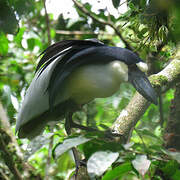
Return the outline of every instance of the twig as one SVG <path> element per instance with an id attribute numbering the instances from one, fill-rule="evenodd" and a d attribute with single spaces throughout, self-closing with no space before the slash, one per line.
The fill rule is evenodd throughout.
<path id="1" fill-rule="evenodd" d="M 159 106 L 160 120 L 160 126 L 163 127 L 164 118 L 163 113 L 163 105 L 162 98 L 162 94 L 160 94 L 159 99 Z"/>
<path id="2" fill-rule="evenodd" d="M 16 149 L 16 151 L 19 157 L 23 158 L 23 155 L 19 147 L 15 137 L 13 133 L 12 134 L 11 126 L 9 122 L 9 120 L 6 112 L 2 105 L 1 101 L 0 103 L 0 124 L 1 124 L 3 129 L 5 129 L 5 130 L 11 138 L 12 142 L 14 145 Z"/>
<path id="3" fill-rule="evenodd" d="M 0 172 L 0 177 L 4 180 L 9 180 L 9 178 L 3 171 L 1 167 Z"/>
<path id="4" fill-rule="evenodd" d="M 72 0 L 79 10 L 81 11 L 86 15 L 90 17 L 95 21 L 101 24 L 110 26 L 110 27 L 114 29 L 115 32 L 120 38 L 124 43 L 127 49 L 133 50 L 133 49 L 129 43 L 130 42 L 127 42 L 123 36 L 122 37 L 121 33 L 113 23 L 106 21 L 105 21 L 102 19 L 96 17 L 89 12 L 82 4 L 75 0 Z"/>
<path id="5" fill-rule="evenodd" d="M 47 28 L 48 38 L 48 44 L 50 45 L 51 44 L 51 40 L 50 29 L 49 17 L 47 11 L 46 4 L 46 0 L 43 0 L 43 3 L 45 11 L 45 15 Z"/>
<path id="6" fill-rule="evenodd" d="M 51 163 L 52 152 L 53 144 L 53 137 L 55 136 L 51 136 L 49 144 L 48 152 L 47 163 L 46 161 L 45 175 L 44 180 L 49 180 L 50 175 L 49 177 L 49 171 Z"/>
<path id="7" fill-rule="evenodd" d="M 119 7 L 128 2 L 129 1 L 125 1 L 123 2 L 119 5 Z"/>
<path id="8" fill-rule="evenodd" d="M 147 150 L 147 147 L 142 136 L 135 127 L 134 129 L 135 131 L 140 138 L 141 140 L 145 150 Z"/>
<path id="9" fill-rule="evenodd" d="M 9 169 L 10 169 L 18 175 L 16 176 L 20 175 L 18 173 L 19 171 L 17 170 L 16 172 L 16 167 L 12 168 L 14 167 L 9 167 L 8 165 L 13 166 L 13 165 L 15 166 L 14 159 L 13 160 L 10 154 L 13 148 L 13 155 L 16 156 L 16 159 L 19 158 L 19 165 L 21 162 L 23 169 L 23 173 L 26 177 L 26 178 L 31 176 L 32 174 L 34 177 L 34 172 L 33 174 L 34 169 L 32 166 L 25 162 L 24 162 L 23 158 L 24 158 L 22 153 L 20 147 L 19 147 L 15 137 L 12 132 L 12 131 L 7 114 L 0 101 L 0 130 L 4 133 L 0 132 L 0 135 L 1 140 L 0 145 L 1 143 L 0 148 L 2 149 L 2 152 L 6 154 L 3 158 L 10 158 L 10 160 L 8 161 L 12 161 L 14 162 L 7 162 L 7 160 L 5 160 L 5 164 L 6 163 Z M 6 149 L 7 143 L 5 143 L 4 150 L 3 152 L 3 142 L 2 135 L 5 135 L 10 138 L 10 143 L 12 148 L 9 147 L 7 148 Z M 40 176 L 36 174 L 36 176 L 39 180 L 40 179 L 42 178 Z M 15 150 L 17 151 L 14 151 Z M 9 156 L 11 157 L 8 157 Z"/>
<path id="10" fill-rule="evenodd" d="M 0 142 L 1 152 L 5 163 L 11 172 L 14 176 L 15 179 L 19 180 L 23 180 L 22 176 L 21 175 L 21 174 L 16 167 L 14 160 L 12 156 L 8 151 L 7 148 L 8 150 L 7 142 L 5 142 L 4 137 L 6 140 L 8 136 L 9 137 L 6 133 L 6 132 L 1 129 L 0 130 Z"/>
<path id="11" fill-rule="evenodd" d="M 96 33 L 95 32 L 83 31 L 70 31 L 60 30 L 56 30 L 56 34 L 71 35 L 85 35 L 83 34 L 92 35 L 111 35 L 113 34 L 102 32 L 104 31 L 100 31 Z"/>

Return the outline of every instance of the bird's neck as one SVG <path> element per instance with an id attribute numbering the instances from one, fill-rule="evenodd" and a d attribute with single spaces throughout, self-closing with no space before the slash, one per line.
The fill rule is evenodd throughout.
<path id="1" fill-rule="evenodd" d="M 124 63 L 120 61 L 116 60 L 114 61 L 113 61 L 107 64 L 107 65 L 109 69 L 112 73 L 114 77 L 118 82 L 119 80 L 119 83 L 123 82 L 127 82 L 128 80 L 128 66 Z"/>

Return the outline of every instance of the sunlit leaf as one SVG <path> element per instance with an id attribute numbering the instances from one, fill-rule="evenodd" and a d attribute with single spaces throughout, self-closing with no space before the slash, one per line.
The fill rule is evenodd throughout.
<path id="1" fill-rule="evenodd" d="M 8 51 L 8 40 L 5 35 L 5 34 L 0 32 L 0 55 L 6 55 Z"/>
<path id="2" fill-rule="evenodd" d="M 108 151 L 100 151 L 95 153 L 89 158 L 89 159 L 87 163 L 87 170 L 89 175 L 93 178 L 93 177 L 102 175 L 111 165 L 117 158 L 118 158 L 119 154 L 120 153 Z"/>
<path id="3" fill-rule="evenodd" d="M 91 140 L 90 138 L 86 138 L 82 136 L 77 137 L 68 139 L 67 139 L 62 143 L 56 146 L 55 151 L 54 149 L 54 154 L 55 158 L 58 158 L 60 155 L 69 150 L 73 147 L 75 147 L 79 145 L 89 141 Z"/>
<path id="4" fill-rule="evenodd" d="M 30 38 L 27 40 L 28 48 L 29 50 L 33 50 L 33 49 L 35 45 L 35 39 L 34 38 Z"/>
<path id="5" fill-rule="evenodd" d="M 32 140 L 31 141 L 28 145 L 26 151 L 25 158 L 27 159 L 37 151 L 41 148 L 46 145 L 50 142 L 50 138 L 53 134 L 51 133 L 47 133 L 49 134 L 41 135 L 38 136 Z"/>
<path id="6" fill-rule="evenodd" d="M 23 38 L 24 30 L 25 32 L 25 27 L 21 28 L 20 27 L 18 34 L 14 37 L 14 41 L 20 46 L 21 46 L 21 42 Z"/>
<path id="7" fill-rule="evenodd" d="M 135 160 L 132 161 L 132 163 L 135 169 L 143 176 L 145 175 L 148 170 L 150 166 L 151 162 L 152 161 L 148 160 L 146 155 L 137 155 Z"/>

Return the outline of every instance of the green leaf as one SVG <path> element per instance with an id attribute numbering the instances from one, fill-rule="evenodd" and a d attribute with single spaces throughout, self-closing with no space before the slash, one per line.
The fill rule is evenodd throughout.
<path id="1" fill-rule="evenodd" d="M 67 139 L 62 143 L 58 144 L 55 148 L 53 153 L 55 158 L 58 158 L 60 155 L 69 150 L 73 147 L 75 147 L 79 145 L 89 141 L 91 140 L 90 138 L 86 138 L 82 136 L 77 137 L 68 139 Z"/>
<path id="2" fill-rule="evenodd" d="M 20 46 L 21 46 L 21 40 L 22 42 L 24 32 L 26 28 L 24 27 L 22 28 L 20 28 L 18 34 L 14 37 L 14 41 Z"/>
<path id="3" fill-rule="evenodd" d="M 35 39 L 34 38 L 30 38 L 27 40 L 28 48 L 29 50 L 33 50 L 35 45 Z"/>
<path id="4" fill-rule="evenodd" d="M 179 166 L 177 162 L 173 160 L 171 160 L 167 162 L 164 167 L 161 168 L 165 175 L 167 175 L 169 177 L 173 176 L 178 168 Z"/>
<path id="5" fill-rule="evenodd" d="M 166 38 L 167 40 L 169 30 L 168 29 L 166 26 L 162 25 L 159 29 L 158 34 L 160 40 L 165 41 L 166 41 Z"/>
<path id="6" fill-rule="evenodd" d="M 128 5 L 132 10 L 136 10 L 136 7 L 135 6 L 131 1 Z"/>
<path id="7" fill-rule="evenodd" d="M 150 166 L 151 162 L 152 161 L 148 160 L 146 155 L 137 155 L 135 160 L 132 161 L 132 163 L 135 169 L 144 177 L 144 176 L 148 170 Z"/>
<path id="8" fill-rule="evenodd" d="M 82 145 L 82 147 L 84 154 L 87 160 L 88 159 L 89 159 L 92 154 L 99 151 L 111 151 L 116 152 L 121 150 L 124 149 L 121 144 L 120 144 L 116 142 L 108 142 L 107 144 L 107 141 L 101 139 L 105 137 L 103 134 L 103 136 L 99 134 L 99 135 L 96 133 L 93 134 L 97 135 L 97 138 L 95 138 L 92 140 Z"/>
<path id="9" fill-rule="evenodd" d="M 49 144 L 51 136 L 53 135 L 52 133 L 48 133 L 46 134 L 40 135 L 33 139 L 32 139 L 28 145 L 27 150 L 25 154 L 25 158 L 27 159 L 37 151 L 46 145 Z"/>
<path id="10" fill-rule="evenodd" d="M 158 137 L 159 136 L 154 135 L 154 133 L 149 130 L 148 130 L 144 128 L 145 129 L 139 129 L 135 130 L 137 131 L 143 135 L 146 135 L 154 138 L 161 142 L 163 141 Z"/>
<path id="11" fill-rule="evenodd" d="M 177 169 L 175 173 L 172 177 L 172 180 L 179 180 L 180 174 L 180 170 Z"/>
<path id="12" fill-rule="evenodd" d="M 113 6 L 116 8 L 118 8 L 120 4 L 121 0 L 112 0 Z"/>
<path id="13" fill-rule="evenodd" d="M 148 32 L 148 28 L 144 28 L 141 30 L 141 34 L 146 34 L 144 33 Z"/>
<path id="14" fill-rule="evenodd" d="M 33 50 L 35 46 L 38 46 L 41 50 L 42 46 L 42 42 L 38 39 L 34 38 L 30 38 L 27 40 L 28 48 L 29 50 Z"/>
<path id="15" fill-rule="evenodd" d="M 4 33 L 0 33 L 0 55 L 6 55 L 8 51 L 8 40 L 5 35 Z"/>
<path id="16" fill-rule="evenodd" d="M 87 163 L 87 170 L 90 177 L 93 178 L 96 176 L 100 176 L 110 167 L 113 162 L 115 162 L 119 155 L 120 154 L 116 152 L 106 151 L 101 151 L 94 153 L 89 159 Z"/>
<path id="17" fill-rule="evenodd" d="M 131 164 L 132 163 L 126 162 L 128 163 L 125 163 L 107 172 L 106 173 L 102 178 L 102 180 L 112 180 L 124 175 L 126 173 L 132 170 L 133 168 Z"/>

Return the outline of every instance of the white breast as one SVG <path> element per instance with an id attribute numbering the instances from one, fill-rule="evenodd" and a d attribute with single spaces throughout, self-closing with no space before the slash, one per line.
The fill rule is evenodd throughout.
<path id="1" fill-rule="evenodd" d="M 118 61 L 114 61 L 112 62 L 107 64 L 85 65 L 78 68 L 74 71 L 71 74 L 68 78 L 65 83 L 66 85 L 65 91 L 69 94 L 71 99 L 73 99 L 76 103 L 81 104 L 87 103 L 95 98 L 101 98 L 108 97 L 114 94 L 119 88 L 122 81 L 127 81 L 128 78 L 127 73 L 128 72 L 127 65 Z"/>

